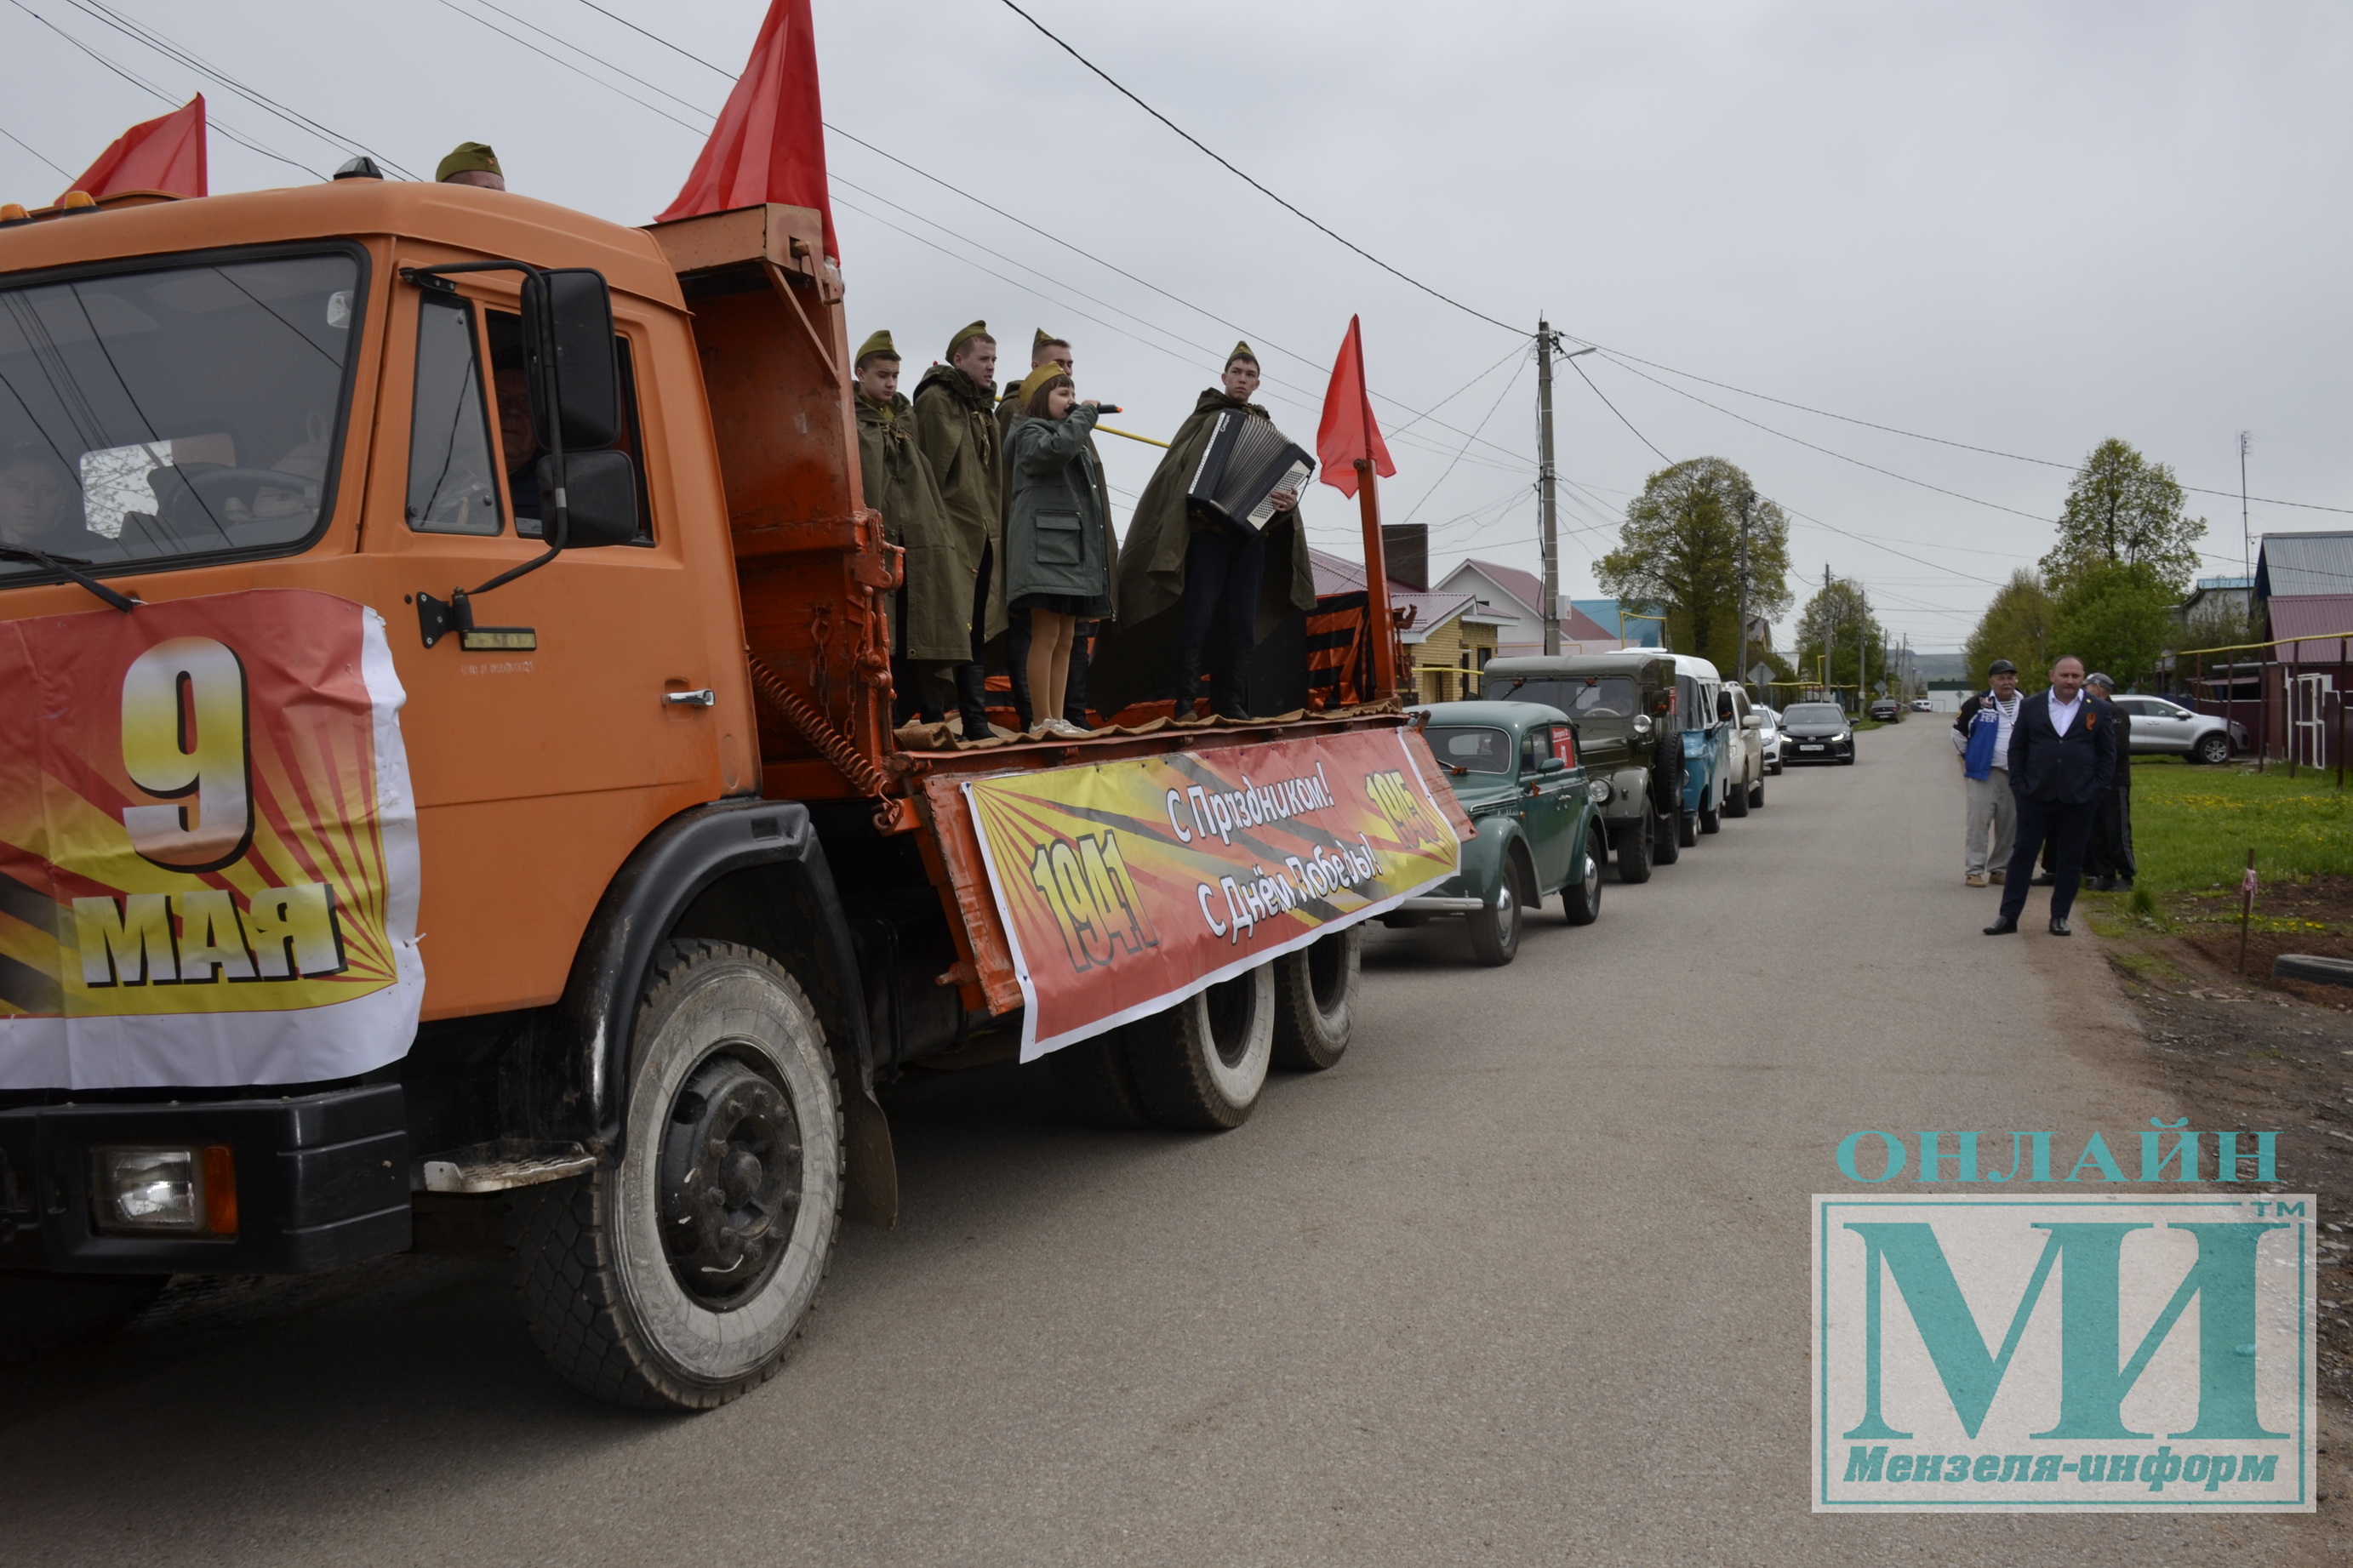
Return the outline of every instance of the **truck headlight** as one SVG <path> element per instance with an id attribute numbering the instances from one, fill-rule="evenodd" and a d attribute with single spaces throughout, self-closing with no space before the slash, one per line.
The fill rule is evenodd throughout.
<path id="1" fill-rule="evenodd" d="M 238 1227 L 233 1150 L 224 1144 L 195 1147 L 100 1147 L 92 1150 L 94 1224 L 100 1231 L 233 1236 Z"/>
<path id="2" fill-rule="evenodd" d="M 1597 779 L 1592 782 L 1591 797 L 1596 805 L 1607 804 L 1613 793 L 1610 785 L 1607 780 Z"/>

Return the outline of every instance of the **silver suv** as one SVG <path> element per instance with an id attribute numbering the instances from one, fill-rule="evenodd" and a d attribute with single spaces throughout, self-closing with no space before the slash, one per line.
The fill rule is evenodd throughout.
<path id="1" fill-rule="evenodd" d="M 2131 752 L 2136 754 L 2181 754 L 2192 763 L 2218 764 L 2228 761 L 2234 748 L 2244 750 L 2245 741 L 2242 727 L 2215 715 L 2200 714 L 2159 696 L 2125 695 L 2111 700 L 2131 721 Z"/>

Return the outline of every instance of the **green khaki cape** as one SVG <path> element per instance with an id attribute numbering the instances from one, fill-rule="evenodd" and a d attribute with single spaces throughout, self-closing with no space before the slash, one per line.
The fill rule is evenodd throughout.
<path id="1" fill-rule="evenodd" d="M 887 406 L 860 395 L 856 400 L 864 503 L 882 514 L 887 539 L 905 549 L 904 647 L 894 626 L 893 651 L 914 660 L 964 662 L 969 659 L 969 622 L 975 569 L 961 558 L 938 484 L 914 438 L 911 404 L 903 395 L 895 395 Z"/>
<path id="2" fill-rule="evenodd" d="M 994 416 L 995 387 L 982 386 L 955 366 L 935 363 L 924 374 L 913 396 L 914 440 L 936 479 L 958 557 L 965 565 L 967 589 L 987 549 L 1000 549 L 1007 492 L 1002 458 L 1002 436 Z M 1005 631 L 1004 573 L 992 572 L 985 636 L 992 638 Z"/>
<path id="3" fill-rule="evenodd" d="M 1176 608 L 1184 589 L 1186 558 L 1193 531 L 1186 493 L 1219 412 L 1240 409 L 1265 418 L 1265 410 L 1213 388 L 1203 391 L 1138 500 L 1119 553 L 1115 592 L 1120 622 L 1091 668 L 1091 688 L 1098 709 L 1107 713 L 1166 688 L 1176 678 Z M 1263 641 L 1293 610 L 1313 610 L 1315 588 L 1300 507 L 1275 515 L 1263 529 L 1265 563 L 1257 613 L 1257 636 Z"/>

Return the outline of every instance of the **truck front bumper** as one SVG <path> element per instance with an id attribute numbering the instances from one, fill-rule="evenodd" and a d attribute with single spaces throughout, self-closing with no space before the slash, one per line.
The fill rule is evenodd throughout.
<path id="1" fill-rule="evenodd" d="M 407 1248 L 411 1243 L 408 1151 L 402 1089 L 396 1084 L 289 1096 L 175 1103 L 67 1103 L 0 1110 L 0 1268 L 94 1273 L 295 1274 L 320 1271 Z M 224 1235 L 112 1231 L 101 1226 L 96 1194 L 102 1149 L 194 1150 L 200 1166 L 207 1151 L 228 1150 L 218 1168 L 234 1172 L 234 1231 Z"/>

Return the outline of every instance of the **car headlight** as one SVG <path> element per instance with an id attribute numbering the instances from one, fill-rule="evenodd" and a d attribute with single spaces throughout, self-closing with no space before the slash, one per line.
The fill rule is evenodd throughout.
<path id="1" fill-rule="evenodd" d="M 1591 798 L 1597 805 L 1605 804 L 1612 797 L 1612 789 L 1608 781 L 1603 779 L 1595 779 L 1591 786 Z"/>
<path id="2" fill-rule="evenodd" d="M 1843 731 L 1836 734 L 1831 738 L 1833 742 L 1843 742 L 1851 741 L 1852 737 L 1851 732 Z"/>

